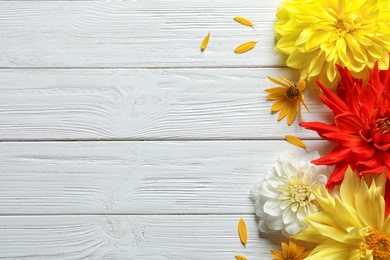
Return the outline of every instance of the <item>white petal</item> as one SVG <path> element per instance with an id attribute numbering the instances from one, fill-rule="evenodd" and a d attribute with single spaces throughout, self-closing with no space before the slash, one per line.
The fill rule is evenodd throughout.
<path id="1" fill-rule="evenodd" d="M 281 185 L 282 185 L 281 182 L 280 177 L 273 177 L 275 178 L 271 178 L 266 181 L 267 182 L 262 185 L 265 186 L 269 186 L 271 189 L 278 190 Z"/>
<path id="2" fill-rule="evenodd" d="M 285 230 L 288 234 L 293 235 L 297 234 L 303 227 L 302 228 L 302 223 L 298 220 L 296 220 L 289 224 L 290 225 L 285 226 Z"/>
<path id="3" fill-rule="evenodd" d="M 276 190 L 269 185 L 268 186 L 268 182 L 265 182 L 261 184 L 260 191 L 259 190 L 260 195 L 265 197 L 272 198 L 278 198 L 280 196 L 280 192 L 277 190 Z M 280 186 L 280 183 L 278 183 L 277 186 Z"/>
<path id="4" fill-rule="evenodd" d="M 263 182 L 257 182 L 257 183 L 253 185 L 250 191 L 251 199 L 255 201 L 260 197 L 260 190 L 262 189 L 260 189 Z"/>
<path id="5" fill-rule="evenodd" d="M 318 209 L 313 203 L 309 203 L 308 208 L 307 206 L 307 210 L 308 214 L 312 214 L 318 212 Z"/>
<path id="6" fill-rule="evenodd" d="M 282 211 L 280 207 L 280 201 L 276 199 L 270 199 L 265 203 L 263 208 L 265 213 L 269 214 L 271 216 L 280 216 L 282 213 Z"/>
<path id="7" fill-rule="evenodd" d="M 298 219 L 302 220 L 307 216 L 307 212 L 306 207 L 300 207 L 299 210 L 298 210 L 296 215 Z"/>
<path id="8" fill-rule="evenodd" d="M 283 211 L 284 210 L 289 207 L 291 207 L 292 202 L 288 200 L 283 200 L 280 205 L 280 207 Z"/>
<path id="9" fill-rule="evenodd" d="M 293 212 L 297 212 L 298 208 L 299 208 L 298 203 L 295 202 L 291 204 L 291 209 Z"/>
<path id="10" fill-rule="evenodd" d="M 284 225 L 281 217 L 279 215 L 278 217 L 268 216 L 270 217 L 266 218 L 266 223 L 269 228 L 273 230 L 279 230 L 283 229 Z"/>
<path id="11" fill-rule="evenodd" d="M 284 210 L 282 215 L 283 217 L 283 222 L 286 224 L 292 223 L 296 218 L 295 213 L 289 209 L 285 210 Z"/>
<path id="12" fill-rule="evenodd" d="M 259 226 L 258 226 L 260 231 L 266 233 L 274 232 L 274 230 L 272 230 L 268 227 L 266 222 L 266 218 L 261 218 L 259 222 Z"/>
<path id="13" fill-rule="evenodd" d="M 264 212 L 264 209 L 263 209 L 265 201 L 264 203 L 261 198 L 257 200 L 256 201 L 254 206 L 255 212 L 255 214 L 258 216 L 262 216 Z"/>

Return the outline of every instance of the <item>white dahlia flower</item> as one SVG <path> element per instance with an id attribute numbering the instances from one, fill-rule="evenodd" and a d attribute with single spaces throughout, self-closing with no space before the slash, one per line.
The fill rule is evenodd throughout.
<path id="1" fill-rule="evenodd" d="M 314 195 L 310 192 L 320 185 L 325 185 L 328 177 L 329 171 L 327 166 L 317 166 L 311 163 L 311 160 L 319 157 L 319 153 L 315 152 L 304 155 L 298 155 L 291 152 L 280 154 L 272 170 L 267 172 L 264 179 L 253 186 L 251 190 L 251 195 L 255 203 L 255 214 L 260 217 L 259 228 L 261 232 L 281 231 L 284 235 L 288 237 L 297 233 L 306 227 L 302 220 L 309 214 L 318 212 L 318 207 Z"/>

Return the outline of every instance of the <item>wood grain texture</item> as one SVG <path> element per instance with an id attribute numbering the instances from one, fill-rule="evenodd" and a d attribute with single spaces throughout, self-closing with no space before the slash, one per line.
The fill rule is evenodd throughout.
<path id="1" fill-rule="evenodd" d="M 159 0 L 149 0 L 143 1 L 132 0 L 126 1 L 0 1 L 0 67 L 16 68 L 21 67 L 161 67 L 248 66 L 283 66 L 285 58 L 273 51 L 274 41 L 273 24 L 276 20 L 275 11 L 279 5 L 279 1 L 269 0 L 258 1 L 246 0 L 215 0 L 211 2 L 207 0 L 188 1 L 178 0 L 163 1 Z M 237 55 L 232 52 L 242 42 L 260 40 L 255 49 L 245 54 Z M 237 15 L 245 16 L 255 23 L 255 28 L 248 28 L 232 20 Z M 211 31 L 210 43 L 206 51 L 202 54 L 199 47 L 202 39 Z"/>
<path id="2" fill-rule="evenodd" d="M 0 183 L 0 214 L 119 214 L 209 214 L 254 213 L 253 206 L 249 193 L 251 186 L 256 182 L 261 180 L 264 173 L 272 167 L 279 153 L 286 150 L 294 150 L 298 153 L 305 154 L 306 150 L 294 147 L 285 141 L 228 141 L 166 142 L 60 142 L 0 143 L 0 163 L 3 167 Z M 329 151 L 329 144 L 321 141 L 307 141 L 308 151 L 319 148 L 322 153 Z"/>
<path id="3" fill-rule="evenodd" d="M 226 69 L 170 69 L 148 70 L 139 69 L 91 70 L 87 69 L 41 70 L 0 70 L 0 140 L 68 140 L 97 139 L 101 140 L 126 139 L 237 139 L 283 139 L 286 134 L 294 133 L 303 138 L 318 138 L 315 132 L 305 130 L 298 126 L 297 121 L 289 128 L 285 120 L 277 122 L 277 114 L 271 114 L 270 109 L 272 102 L 266 100 L 266 93 L 264 89 L 276 86 L 267 79 L 268 74 L 274 77 L 282 75 L 293 80 L 297 78 L 297 74 L 287 69 Z M 307 103 L 311 110 L 310 114 L 303 110 L 303 119 L 307 121 L 329 120 L 330 110 L 320 103 L 316 93 L 307 92 Z"/>
<path id="4" fill-rule="evenodd" d="M 252 214 L 235 216 L 204 215 L 156 216 L 145 215 L 131 216 L 44 216 L 0 217 L 0 252 L 2 259 L 51 259 L 55 260 L 96 259 L 114 260 L 118 259 L 135 260 L 200 260 L 233 259 L 235 254 L 245 255 L 249 259 L 270 259 L 269 248 L 275 248 L 280 249 L 279 236 L 260 237 L 257 228 L 257 221 Z M 237 232 L 237 222 L 240 217 L 245 218 L 248 228 L 248 243 L 246 249 L 240 242 Z"/>
<path id="5" fill-rule="evenodd" d="M 273 86 L 265 77 L 282 75 L 293 80 L 299 79 L 297 73 L 285 68 L 285 57 L 275 52 L 273 26 L 279 1 L 269 0 L 198 0 L 50 1 L 0 1 L 0 255 L 0 259 L 40 259 L 71 260 L 75 259 L 178 260 L 198 260 L 233 259 L 236 253 L 251 259 L 270 259 L 269 249 L 278 248 L 282 237 L 278 234 L 260 235 L 249 192 L 251 187 L 273 165 L 278 153 L 285 150 L 294 150 L 302 154 L 318 148 L 322 154 L 331 149 L 331 145 L 318 139 L 316 134 L 302 129 L 295 124 L 288 128 L 285 121 L 278 123 L 276 114 L 271 114 L 264 89 Z M 318 94 L 310 91 L 307 100 L 312 114 L 303 113 L 305 121 L 330 121 L 329 111 L 314 97 Z M 247 248 L 243 247 L 237 233 L 237 223 L 240 216 L 246 220 L 249 233 Z M 303 138 L 309 147 L 307 151 L 292 146 L 283 140 L 286 134 L 293 134 Z M 261 40 L 251 52 L 240 55 L 233 54 L 233 49 L 245 41 Z M 256 23 L 254 28 L 243 27 L 232 19 L 239 14 Z M 209 31 L 211 35 L 208 47 L 202 54 L 198 46 Z"/>

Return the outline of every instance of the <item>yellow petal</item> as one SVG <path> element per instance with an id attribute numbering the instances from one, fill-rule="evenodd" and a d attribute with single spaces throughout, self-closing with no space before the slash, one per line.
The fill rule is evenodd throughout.
<path id="1" fill-rule="evenodd" d="M 252 27 L 253 26 L 255 25 L 249 20 L 243 17 L 237 16 L 233 18 L 235 21 L 243 25 Z"/>
<path id="2" fill-rule="evenodd" d="M 235 256 L 236 260 L 247 260 L 247 258 L 244 258 L 246 257 L 239 255 L 237 255 Z"/>
<path id="3" fill-rule="evenodd" d="M 200 46 L 201 51 L 203 52 L 206 48 L 209 42 L 210 35 L 210 31 L 208 34 L 203 40 Z"/>
<path id="4" fill-rule="evenodd" d="M 247 229 L 246 224 L 243 218 L 240 218 L 238 225 L 238 231 L 241 242 L 245 245 L 246 245 L 247 241 Z"/>
<path id="5" fill-rule="evenodd" d="M 291 135 L 286 135 L 286 140 L 291 144 L 301 148 L 307 148 L 306 144 L 300 139 L 298 137 Z"/>
<path id="6" fill-rule="evenodd" d="M 243 44 L 242 44 L 235 49 L 233 53 L 240 54 L 244 53 L 254 48 L 257 43 L 257 41 L 249 41 L 251 42 L 247 42 Z"/>
<path id="7" fill-rule="evenodd" d="M 269 76 L 266 77 L 272 82 L 278 85 L 280 85 L 286 88 L 290 88 L 288 87 L 293 86 L 291 82 L 288 81 L 289 85 L 286 84 L 273 78 Z"/>

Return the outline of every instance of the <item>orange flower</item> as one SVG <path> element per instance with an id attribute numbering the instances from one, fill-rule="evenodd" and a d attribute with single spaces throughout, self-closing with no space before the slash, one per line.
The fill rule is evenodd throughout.
<path id="1" fill-rule="evenodd" d="M 305 89 L 306 85 L 305 81 L 301 80 L 296 84 L 294 84 L 288 80 L 282 77 L 280 77 L 284 82 L 279 81 L 271 77 L 268 77 L 269 80 L 276 84 L 282 87 L 271 88 L 264 90 L 269 93 L 270 93 L 267 97 L 268 100 L 275 100 L 275 102 L 272 106 L 270 111 L 275 112 L 281 111 L 277 119 L 280 120 L 287 116 L 287 124 L 290 126 L 295 119 L 297 114 L 301 120 L 301 102 L 310 113 L 308 108 L 304 102 L 304 96 L 302 92 Z"/>
<path id="2" fill-rule="evenodd" d="M 338 95 L 335 94 L 318 81 L 317 82 L 323 92 L 320 96 L 322 102 L 330 108 L 335 116 L 333 124 L 327 124 L 319 122 L 302 122 L 299 124 L 307 129 L 314 130 L 324 139 L 338 144 L 329 154 L 321 158 L 314 160 L 313 163 L 321 165 L 335 165 L 335 168 L 330 177 L 327 186 L 331 189 L 342 182 L 346 170 L 348 165 L 362 176 L 369 174 L 379 174 L 385 171 L 389 180 L 390 176 L 390 69 L 382 71 L 378 71 L 378 64 L 376 64 L 371 72 L 369 81 L 363 86 L 362 80 L 353 77 L 347 68 L 338 67 L 341 77 L 338 88 Z M 390 181 L 387 181 L 385 198 L 386 200 L 386 214 L 390 214 Z"/>
<path id="3" fill-rule="evenodd" d="M 301 241 L 298 245 L 294 240 L 290 239 L 289 244 L 288 246 L 285 242 L 282 242 L 281 244 L 283 252 L 278 250 L 272 250 L 270 251 L 274 258 L 273 260 L 303 260 L 309 255 L 311 251 L 304 251 L 305 249 L 305 243 Z"/>

